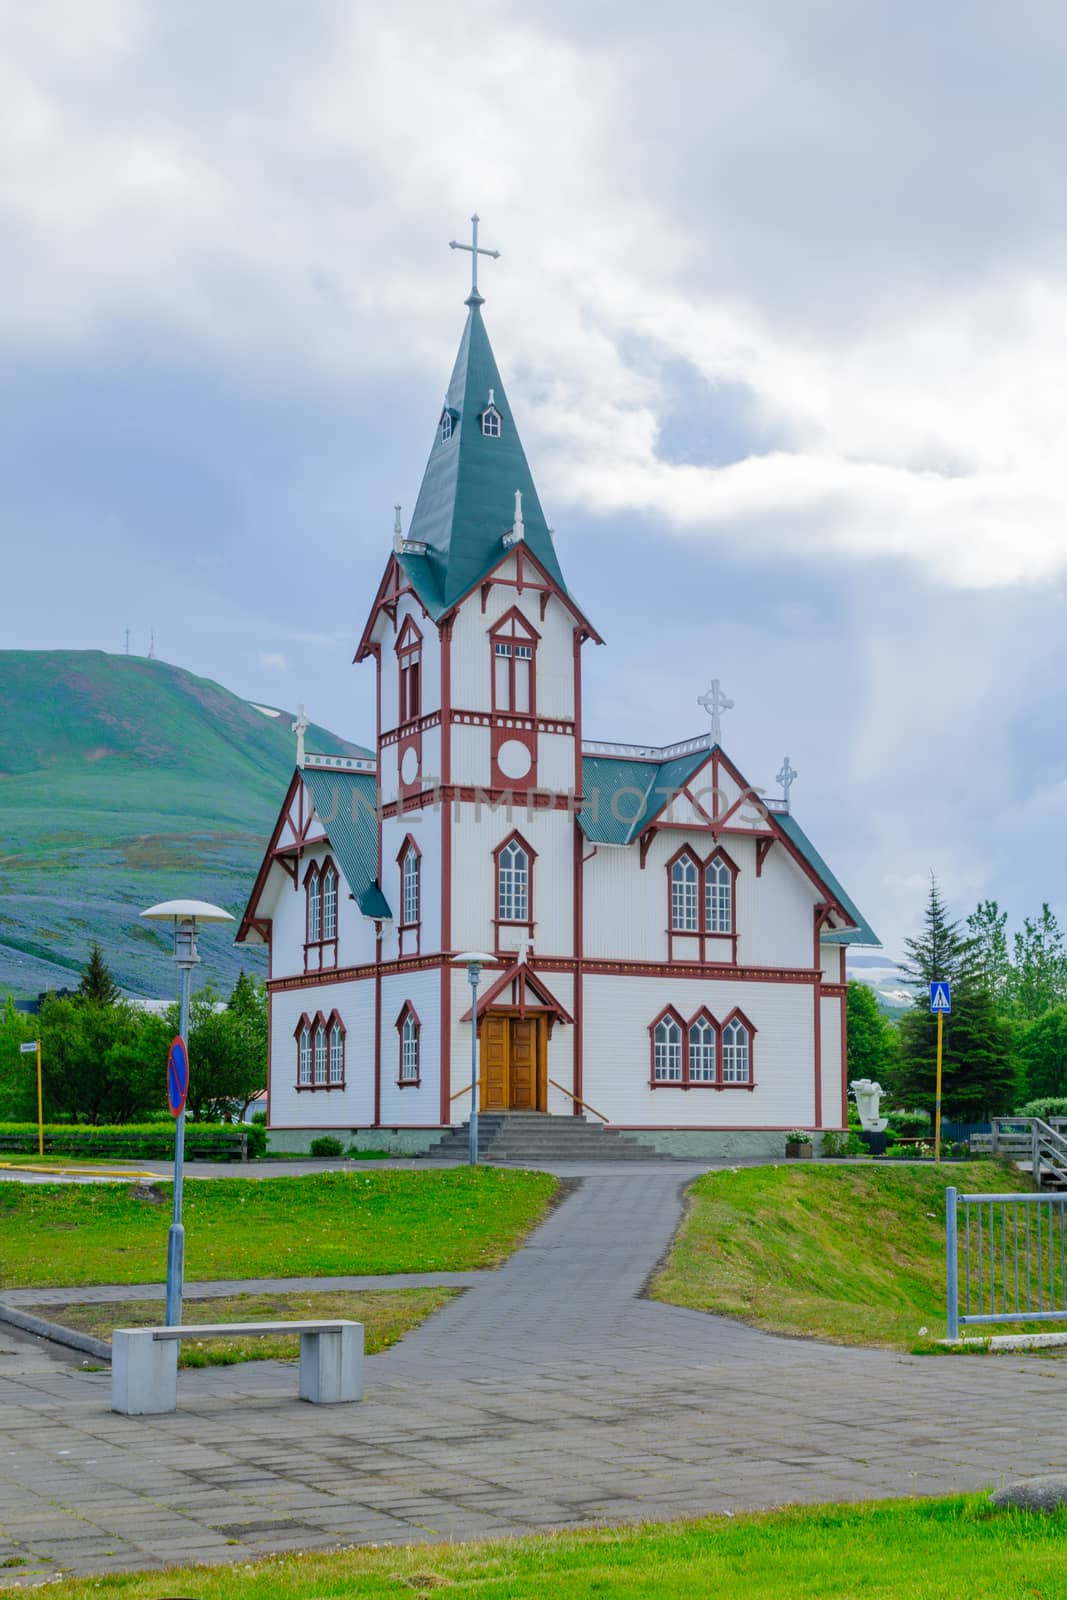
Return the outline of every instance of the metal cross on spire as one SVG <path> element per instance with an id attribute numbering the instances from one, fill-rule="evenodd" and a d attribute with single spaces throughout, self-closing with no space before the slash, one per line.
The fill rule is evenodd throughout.
<path id="1" fill-rule="evenodd" d="M 785 809 L 788 814 L 790 807 L 790 797 L 789 792 L 793 783 L 799 775 L 792 767 L 787 754 L 784 759 L 782 767 L 776 776 L 776 780 L 782 788 L 783 793 L 782 797 L 785 804 Z"/>
<path id="2" fill-rule="evenodd" d="M 712 682 L 708 691 L 697 699 L 697 703 L 704 708 L 711 720 L 711 727 L 709 737 L 709 746 L 721 744 L 721 713 L 734 708 L 734 701 L 721 692 L 720 681 L 716 678 Z"/>
<path id="3" fill-rule="evenodd" d="M 293 723 L 291 729 L 297 736 L 297 752 L 296 763 L 299 768 L 303 768 L 305 764 L 305 735 L 311 724 L 306 716 L 304 707 L 301 702 L 297 719 Z"/>
<path id="4" fill-rule="evenodd" d="M 479 292 L 477 279 L 478 265 L 478 256 L 483 254 L 496 260 L 500 255 L 500 251 L 487 249 L 478 245 L 478 236 L 479 216 L 475 214 L 471 217 L 472 229 L 472 243 L 468 245 L 454 240 L 450 242 L 450 248 L 454 250 L 458 249 L 470 252 L 472 256 L 472 273 L 471 294 L 466 304 L 481 304 L 483 299 Z"/>

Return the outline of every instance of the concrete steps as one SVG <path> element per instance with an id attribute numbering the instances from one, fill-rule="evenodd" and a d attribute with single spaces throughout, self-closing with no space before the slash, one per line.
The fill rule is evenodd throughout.
<path id="1" fill-rule="evenodd" d="M 633 1137 L 599 1123 L 592 1123 L 581 1117 L 522 1112 L 502 1113 L 481 1113 L 478 1120 L 478 1158 L 490 1162 L 642 1161 L 671 1159 Z M 469 1124 L 465 1123 L 447 1133 L 438 1144 L 426 1153 L 425 1159 L 465 1160 L 469 1150 Z"/>

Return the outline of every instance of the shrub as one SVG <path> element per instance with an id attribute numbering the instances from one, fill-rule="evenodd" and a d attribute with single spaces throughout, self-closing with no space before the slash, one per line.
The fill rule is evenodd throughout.
<path id="1" fill-rule="evenodd" d="M 822 1134 L 822 1155 L 826 1157 L 848 1157 L 868 1154 L 868 1148 L 856 1130 L 851 1127 L 843 1131 L 830 1131 Z"/>
<path id="2" fill-rule="evenodd" d="M 344 1154 L 344 1147 L 342 1141 L 333 1136 L 326 1135 L 317 1137 L 311 1141 L 309 1148 L 310 1156 L 319 1158 L 338 1157 Z"/>
<path id="3" fill-rule="evenodd" d="M 1047 1121 L 1051 1117 L 1067 1117 L 1067 1097 L 1044 1097 L 1029 1101 L 1016 1112 L 1017 1116 L 1034 1117 Z"/>
<path id="4" fill-rule="evenodd" d="M 916 1137 L 924 1135 L 931 1128 L 931 1117 L 929 1111 L 917 1110 L 901 1110 L 890 1112 L 887 1119 L 890 1128 L 900 1137 Z"/>
<path id="5" fill-rule="evenodd" d="M 169 1115 L 166 1122 L 114 1125 L 46 1124 L 43 1131 L 44 1153 L 96 1158 L 171 1159 L 174 1151 L 174 1121 Z M 185 1137 L 185 1151 L 188 1159 L 229 1160 L 239 1154 L 238 1136 L 246 1134 L 249 1157 L 254 1158 L 264 1155 L 266 1146 L 266 1129 L 244 1125 L 187 1122 Z M 0 1123 L 0 1151 L 36 1153 L 38 1148 L 38 1131 L 36 1123 Z"/>
<path id="6" fill-rule="evenodd" d="M 252 1114 L 251 1121 L 252 1126 L 253 1125 L 266 1127 L 267 1113 L 262 1110 L 258 1110 Z"/>

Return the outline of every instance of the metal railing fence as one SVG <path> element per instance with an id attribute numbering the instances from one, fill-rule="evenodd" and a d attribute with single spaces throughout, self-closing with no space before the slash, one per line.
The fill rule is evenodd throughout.
<path id="1" fill-rule="evenodd" d="M 1041 1193 L 961 1194 L 953 1187 L 946 1188 L 946 1266 L 948 1301 L 948 1340 L 957 1341 L 961 1325 L 1067 1321 L 1067 1195 Z"/>

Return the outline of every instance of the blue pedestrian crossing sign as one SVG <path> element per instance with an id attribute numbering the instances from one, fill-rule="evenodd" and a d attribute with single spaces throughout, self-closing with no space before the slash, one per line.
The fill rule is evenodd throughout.
<path id="1" fill-rule="evenodd" d="M 930 982 L 930 1013 L 935 1014 L 949 1014 L 951 1010 L 951 990 L 950 983 L 943 980 Z"/>

